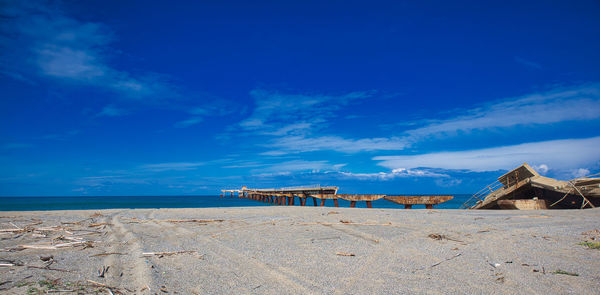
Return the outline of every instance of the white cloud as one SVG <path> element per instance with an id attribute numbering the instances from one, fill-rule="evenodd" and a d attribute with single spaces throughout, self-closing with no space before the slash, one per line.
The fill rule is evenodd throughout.
<path id="1" fill-rule="evenodd" d="M 435 172 L 424 169 L 413 169 L 397 168 L 399 169 L 394 169 L 390 172 L 368 173 L 360 173 L 342 172 L 338 174 L 346 178 L 350 178 L 362 180 L 391 180 L 396 178 L 417 177 L 449 178 L 449 175 Z"/>
<path id="2" fill-rule="evenodd" d="M 428 137 L 455 136 L 462 132 L 469 132 L 475 130 L 487 130 L 493 128 L 502 128 L 518 126 L 549 124 L 568 121 L 592 120 L 600 118 L 600 85 L 595 84 L 568 88 L 562 88 L 542 93 L 537 93 L 521 97 L 506 100 L 463 111 L 461 115 L 449 119 L 433 122 L 423 127 L 410 130 L 406 132 L 413 143 Z"/>
<path id="3" fill-rule="evenodd" d="M 527 143 L 515 145 L 473 150 L 446 152 L 439 152 L 415 155 L 389 156 L 382 156 L 374 157 L 373 160 L 380 161 L 379 165 L 390 169 L 427 167 L 432 168 L 467 170 L 480 172 L 485 171 L 509 170 L 525 162 L 535 166 L 543 164 L 554 170 L 564 170 L 582 167 L 594 167 L 600 160 L 600 136 L 582 139 L 569 139 Z"/>
<path id="4" fill-rule="evenodd" d="M 588 176 L 591 174 L 590 170 L 582 168 L 577 168 L 579 169 L 575 169 L 572 173 L 573 177 L 578 178 Z"/>
<path id="5" fill-rule="evenodd" d="M 544 164 L 540 164 L 533 167 L 535 170 L 541 174 L 546 174 L 549 170 L 549 169 L 548 165 Z"/>

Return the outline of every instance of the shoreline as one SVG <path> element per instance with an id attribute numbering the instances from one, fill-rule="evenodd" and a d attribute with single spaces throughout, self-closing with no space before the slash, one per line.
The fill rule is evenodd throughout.
<path id="1" fill-rule="evenodd" d="M 0 267 L 1 282 L 0 290 L 24 295 L 29 289 L 48 290 L 48 286 L 39 283 L 56 281 L 55 288 L 82 288 L 88 292 L 110 289 L 127 294 L 150 294 L 175 291 L 185 294 L 249 294 L 286 294 L 445 293 L 471 294 L 560 293 L 592 294 L 600 288 L 600 251 L 578 245 L 600 228 L 600 209 L 519 211 L 511 210 L 414 209 L 410 210 L 318 207 L 294 207 L 263 206 L 259 207 L 240 207 L 34 211 L 0 211 L 1 229 L 16 229 L 0 235 L 0 257 L 5 261 L 13 261 L 15 265 Z M 64 245 L 55 249 L 17 248 L 21 246 Z M 97 277 L 102 267 L 109 267 L 103 277 Z M 51 255 L 50 266 L 39 258 Z"/>

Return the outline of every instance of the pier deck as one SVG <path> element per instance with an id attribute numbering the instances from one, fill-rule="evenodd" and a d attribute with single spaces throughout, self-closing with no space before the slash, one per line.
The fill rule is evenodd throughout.
<path id="1" fill-rule="evenodd" d="M 424 205 L 428 209 L 432 209 L 434 205 L 442 203 L 452 199 L 453 197 L 449 195 L 411 196 L 386 195 L 380 194 L 336 194 L 339 188 L 334 186 L 326 187 L 312 186 L 310 187 L 300 187 L 269 189 L 249 189 L 245 187 L 241 189 L 223 189 L 220 197 L 224 197 L 228 194 L 233 198 L 236 193 L 238 197 L 280 205 L 286 205 L 291 206 L 295 205 L 295 199 L 298 198 L 299 205 L 305 206 L 308 198 L 312 198 L 314 206 L 324 206 L 326 200 L 333 200 L 335 207 L 339 207 L 338 199 L 350 201 L 350 207 L 355 207 L 357 201 L 365 201 L 368 208 L 372 208 L 372 202 L 383 198 L 389 201 L 405 206 L 406 209 L 410 209 L 414 205 Z"/>

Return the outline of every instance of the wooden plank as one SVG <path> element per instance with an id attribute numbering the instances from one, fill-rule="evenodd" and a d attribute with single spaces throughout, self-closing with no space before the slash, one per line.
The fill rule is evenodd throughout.
<path id="1" fill-rule="evenodd" d="M 384 199 L 398 204 L 405 205 L 434 205 L 442 203 L 447 201 L 453 199 L 453 196 L 447 195 L 431 195 L 429 196 L 385 196 Z"/>

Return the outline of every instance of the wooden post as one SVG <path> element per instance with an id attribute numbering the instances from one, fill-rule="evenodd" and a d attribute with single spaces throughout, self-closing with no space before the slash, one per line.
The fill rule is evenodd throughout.
<path id="1" fill-rule="evenodd" d="M 337 199 L 333 199 L 334 201 L 334 203 L 335 207 L 339 207 L 338 200 Z"/>
<path id="2" fill-rule="evenodd" d="M 313 199 L 314 206 L 317 206 L 317 200 L 314 196 Z"/>
<path id="3" fill-rule="evenodd" d="M 367 208 L 372 208 L 372 206 L 371 201 L 366 201 Z"/>
<path id="4" fill-rule="evenodd" d="M 305 206 L 306 202 L 306 199 L 308 198 L 304 197 L 300 197 L 301 206 Z"/>
<path id="5" fill-rule="evenodd" d="M 291 206 L 294 206 L 295 199 L 294 201 L 295 197 L 294 195 L 291 195 Z"/>
<path id="6" fill-rule="evenodd" d="M 356 206 L 356 201 L 351 201 L 350 207 L 353 208 L 357 207 Z"/>
<path id="7" fill-rule="evenodd" d="M 324 206 L 325 204 L 325 199 L 321 199 L 320 206 Z"/>
<path id="8" fill-rule="evenodd" d="M 412 205 L 408 204 L 403 206 L 405 206 L 405 209 L 411 209 L 412 207 Z"/>

